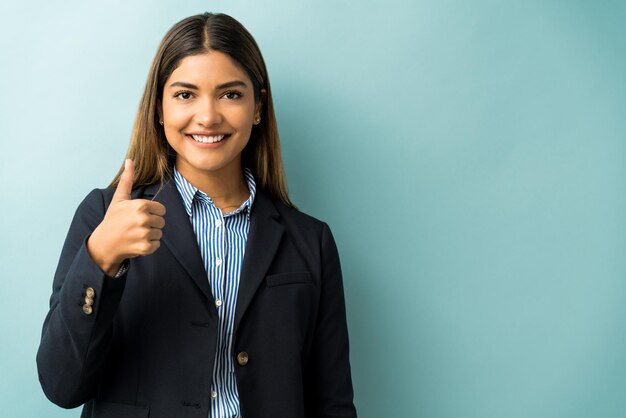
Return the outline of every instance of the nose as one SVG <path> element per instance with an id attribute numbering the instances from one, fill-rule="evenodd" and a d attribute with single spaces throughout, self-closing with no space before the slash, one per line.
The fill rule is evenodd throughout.
<path id="1" fill-rule="evenodd" d="M 221 123 L 223 118 L 218 103 L 208 96 L 203 99 L 198 101 L 198 106 L 196 110 L 194 120 L 199 124 L 205 126 L 211 126 L 216 125 Z"/>

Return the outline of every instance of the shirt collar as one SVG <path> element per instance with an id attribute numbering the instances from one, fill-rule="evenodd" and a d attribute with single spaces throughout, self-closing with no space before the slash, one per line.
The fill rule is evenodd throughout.
<path id="1" fill-rule="evenodd" d="M 201 199 L 206 200 L 212 205 L 214 205 L 213 201 L 210 196 L 209 196 L 194 186 L 174 167 L 174 178 L 176 186 L 182 198 L 185 209 L 188 215 L 192 216 L 192 208 L 194 199 Z M 249 198 L 241 204 L 239 208 L 224 215 L 234 215 L 243 211 L 245 211 L 249 220 L 252 206 L 256 192 L 256 184 L 254 180 L 254 177 L 250 169 L 246 167 L 243 172 L 250 194 Z"/>

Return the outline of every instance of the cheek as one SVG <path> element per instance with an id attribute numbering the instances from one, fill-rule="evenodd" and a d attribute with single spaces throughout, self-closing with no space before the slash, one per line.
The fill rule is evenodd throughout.
<path id="1" fill-rule="evenodd" d="M 231 113 L 228 118 L 231 123 L 235 126 L 237 126 L 238 130 L 243 131 L 251 130 L 253 123 L 254 113 L 254 108 L 250 106 L 246 106 L 246 107 Z"/>
<path id="2" fill-rule="evenodd" d="M 167 121 L 169 125 L 173 127 L 177 127 L 187 124 L 191 116 L 188 111 L 183 108 L 173 106 L 165 107 L 164 105 L 164 120 Z"/>

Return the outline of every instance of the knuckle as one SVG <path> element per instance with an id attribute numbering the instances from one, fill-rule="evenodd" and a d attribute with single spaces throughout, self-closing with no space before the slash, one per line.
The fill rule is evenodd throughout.
<path id="1" fill-rule="evenodd" d="M 150 217 L 149 216 L 147 213 L 142 213 L 139 218 L 139 224 L 140 226 L 145 227 L 149 226 Z"/>
<path id="2" fill-rule="evenodd" d="M 140 212 L 144 213 L 148 211 L 149 206 L 147 201 L 143 200 L 138 200 L 137 206 L 137 210 Z"/>

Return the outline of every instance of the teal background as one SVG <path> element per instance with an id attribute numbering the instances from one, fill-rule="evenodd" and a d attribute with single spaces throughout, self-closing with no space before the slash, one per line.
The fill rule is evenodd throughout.
<path id="1" fill-rule="evenodd" d="M 260 44 L 270 72 L 291 194 L 301 209 L 329 223 L 337 240 L 343 264 L 356 403 L 361 417 L 486 418 L 626 417 L 626 220 L 626 64 L 626 3 L 615 1 L 307 1 L 196 1 L 18 2 L 14 0 L 0 4 L 0 176 L 2 180 L 0 240 L 0 404 L 5 417 L 78 417 L 79 410 L 65 411 L 48 402 L 39 387 L 34 361 L 57 260 L 75 207 L 92 188 L 106 186 L 123 160 L 132 124 L 151 60 L 162 36 L 178 19 L 208 10 L 228 12 L 245 24 Z"/>

